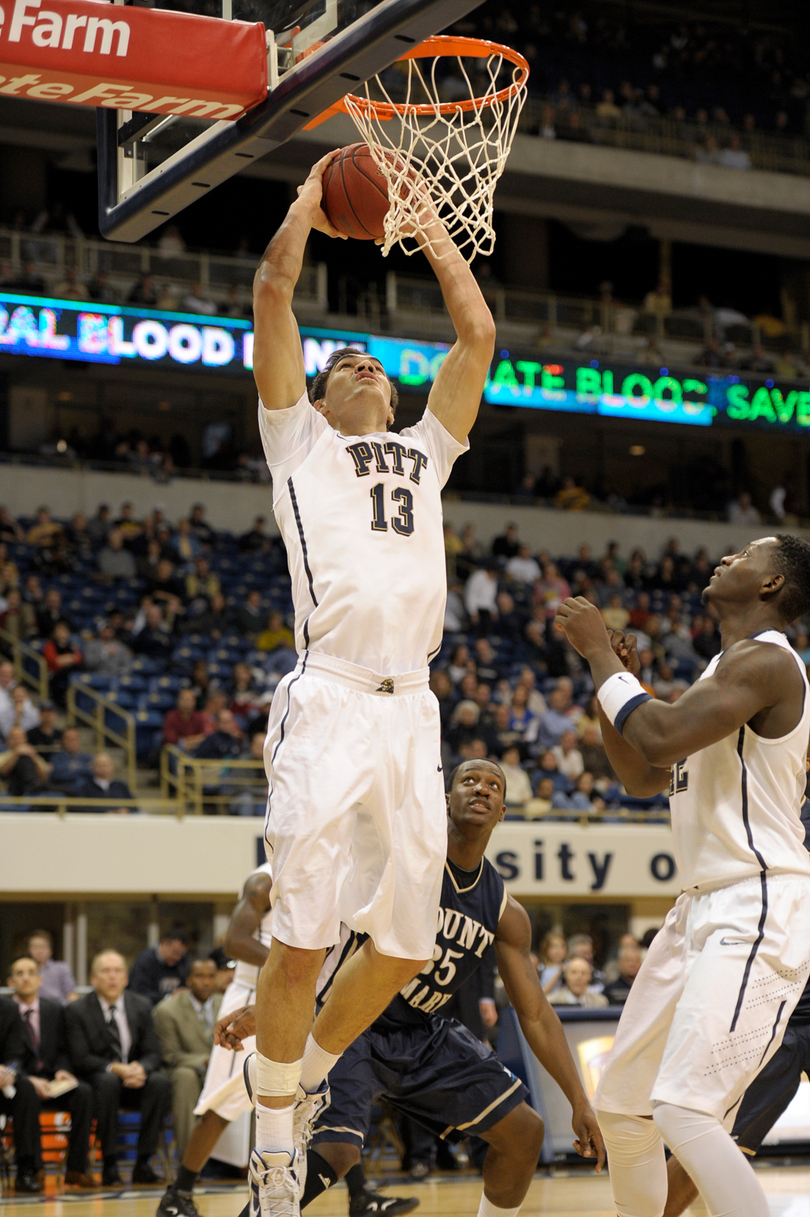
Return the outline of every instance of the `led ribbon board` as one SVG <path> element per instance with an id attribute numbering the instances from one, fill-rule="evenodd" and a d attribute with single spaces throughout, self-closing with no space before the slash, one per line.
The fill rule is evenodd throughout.
<path id="1" fill-rule="evenodd" d="M 708 370 L 697 372 L 569 359 L 561 362 L 502 351 L 493 363 L 484 392 L 485 400 L 495 405 L 704 426 L 738 424 L 799 432 L 810 427 L 810 388 L 803 383 L 753 379 Z M 130 364 L 172 366 L 247 376 L 253 367 L 253 329 L 250 321 L 118 306 L 79 303 L 0 293 L 0 353 L 122 365 Z M 412 341 L 359 333 L 301 327 L 306 375 L 313 378 L 336 348 L 351 346 L 377 357 L 403 391 L 427 392 L 450 348 L 447 344 Z"/>

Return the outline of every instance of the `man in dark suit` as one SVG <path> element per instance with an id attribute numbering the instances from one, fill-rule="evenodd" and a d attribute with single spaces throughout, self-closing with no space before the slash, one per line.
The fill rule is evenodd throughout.
<path id="1" fill-rule="evenodd" d="M 38 1109 L 36 1092 L 29 1078 L 24 1075 L 20 1063 L 23 1052 L 23 1024 L 15 1002 L 8 997 L 0 997 L 0 1114 L 11 1115 L 13 1120 L 17 1173 L 15 1189 L 18 1193 L 38 1193 L 43 1190 L 38 1178 L 36 1165 L 39 1143 Z"/>
<path id="2" fill-rule="evenodd" d="M 38 965 L 32 956 L 22 955 L 13 960 L 8 981 L 23 1022 L 24 1033 L 21 1065 L 31 1082 L 38 1098 L 37 1117 L 40 1109 L 70 1112 L 71 1126 L 66 1164 L 65 1184 L 92 1189 L 97 1184 L 88 1169 L 89 1140 L 92 1114 L 92 1090 L 86 1082 L 79 1082 L 70 1071 L 65 1033 L 64 1010 L 60 1004 L 40 996 L 41 977 Z M 76 1086 L 59 1097 L 50 1097 L 50 1084 L 54 1081 L 76 1082 Z M 41 1145 L 37 1142 L 36 1169 L 42 1168 Z"/>
<path id="3" fill-rule="evenodd" d="M 128 977 L 125 961 L 119 953 L 109 949 L 98 954 L 92 962 L 90 979 L 94 990 L 66 1008 L 67 1038 L 70 1058 L 77 1074 L 89 1082 L 94 1092 L 97 1127 L 103 1158 L 103 1186 L 118 1186 L 121 1182 L 116 1159 L 117 1113 L 120 1107 L 141 1110 L 141 1123 L 132 1183 L 153 1183 L 160 1180 L 148 1162 L 157 1146 L 162 1124 L 170 1103 L 170 1085 L 168 1077 L 160 1069 L 160 1048 L 152 1021 L 150 1002 L 137 994 L 125 991 Z"/>

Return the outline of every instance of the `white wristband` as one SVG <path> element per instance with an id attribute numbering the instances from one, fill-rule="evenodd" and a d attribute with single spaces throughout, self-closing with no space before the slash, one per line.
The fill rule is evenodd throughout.
<path id="1" fill-rule="evenodd" d="M 598 699 L 604 711 L 618 733 L 622 734 L 624 725 L 630 714 L 644 702 L 652 699 L 636 677 L 627 672 L 613 674 L 603 683 L 598 692 Z"/>

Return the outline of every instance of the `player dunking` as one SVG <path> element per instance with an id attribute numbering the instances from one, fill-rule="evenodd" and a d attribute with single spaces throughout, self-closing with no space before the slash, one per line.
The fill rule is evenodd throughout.
<path id="1" fill-rule="evenodd" d="M 467 447 L 494 347 L 494 324 L 472 273 L 438 221 L 432 223 L 425 253 L 439 281 L 457 337 L 433 384 L 424 416 L 416 426 L 389 437 L 396 402 L 381 363 L 353 350 L 335 352 L 307 398 L 301 341 L 291 305 L 311 229 L 336 237 L 321 208 L 322 176 L 332 153 L 316 164 L 261 261 L 254 283 L 254 372 L 260 396 L 259 427 L 273 481 L 274 509 L 288 553 L 296 617 L 297 668 L 278 686 L 270 717 L 265 753 L 269 782 L 266 838 L 273 865 L 273 939 L 257 991 L 258 1094 L 256 1144 L 250 1167 L 252 1213 L 298 1214 L 306 1130 L 328 1096 L 324 1079 L 337 1058 L 432 956 L 446 843 L 438 706 L 427 685 L 429 659 L 440 647 L 446 591 L 440 493 L 455 460 Z M 341 921 L 371 937 L 337 977 L 331 998 L 312 1026 L 315 985 L 325 950 L 338 940 Z"/>
<path id="2" fill-rule="evenodd" d="M 748 1084 L 777 1049 L 810 972 L 810 868 L 799 817 L 810 728 L 810 691 L 804 667 L 782 630 L 810 608 L 810 544 L 794 536 L 764 537 L 721 561 L 703 597 L 720 622 L 723 650 L 674 706 L 651 700 L 632 672 L 639 667 L 633 640 L 608 635 L 598 610 L 582 598 L 567 599 L 558 611 L 558 622 L 576 648 L 589 662 L 597 690 L 607 754 L 629 793 L 647 795 L 669 787 L 675 853 L 684 889 L 652 945 L 623 1011 L 614 1046 L 594 1099 L 608 1151 L 614 1199 L 619 1217 L 661 1217 L 668 1192 L 662 1137 L 697 1185 L 712 1217 L 769 1217 L 765 1193 L 728 1132 Z"/>

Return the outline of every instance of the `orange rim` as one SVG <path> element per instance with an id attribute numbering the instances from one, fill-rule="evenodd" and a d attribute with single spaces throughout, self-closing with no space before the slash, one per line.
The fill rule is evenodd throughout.
<path id="1" fill-rule="evenodd" d="M 441 35 L 437 35 L 426 40 L 400 57 L 401 61 L 452 56 L 485 59 L 499 55 L 520 70 L 517 79 L 493 95 L 461 101 L 448 102 L 432 105 L 428 103 L 416 104 L 380 102 L 350 94 L 352 102 L 357 108 L 383 120 L 407 113 L 423 116 L 445 115 L 476 110 L 502 102 L 518 94 L 525 86 L 529 73 L 529 64 L 521 54 L 512 48 L 482 39 Z M 341 110 L 348 110 L 345 99 L 336 105 Z"/>

